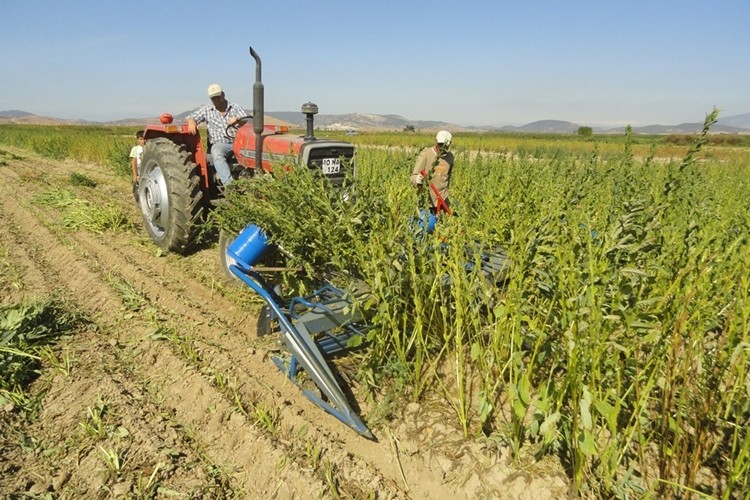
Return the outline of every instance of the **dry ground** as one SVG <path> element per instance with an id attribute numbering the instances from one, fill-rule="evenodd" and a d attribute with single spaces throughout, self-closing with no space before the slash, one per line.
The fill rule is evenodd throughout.
<path id="1" fill-rule="evenodd" d="M 255 498 L 568 498 L 569 483 L 554 461 L 511 463 L 504 447 L 464 440 L 440 404 L 409 404 L 397 419 L 378 419 L 374 404 L 352 388 L 378 441 L 364 439 L 308 401 L 275 367 L 268 356 L 275 343 L 254 337 L 257 305 L 249 291 L 223 285 L 214 241 L 189 256 L 161 255 L 144 235 L 128 181 L 96 165 L 46 160 L 16 149 L 0 162 L 4 182 L 0 188 L 0 296 L 4 304 L 55 296 L 81 312 L 93 323 L 59 342 L 55 351 L 58 363 L 48 364 L 30 391 L 43 395 L 39 417 L 20 422 L 12 404 L 0 409 L 3 428 L 9 430 L 0 437 L 0 495 L 66 498 L 181 497 L 214 498 L 236 497 Z M 35 196 L 54 187 L 66 188 L 95 204 L 117 204 L 133 224 L 133 229 L 102 234 L 61 228 L 59 211 L 33 203 Z M 76 172 L 97 181 L 96 188 L 70 186 L 70 174 Z"/>

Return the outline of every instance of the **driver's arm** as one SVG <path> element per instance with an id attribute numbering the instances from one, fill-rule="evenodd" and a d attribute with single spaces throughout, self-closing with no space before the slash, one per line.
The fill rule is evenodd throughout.
<path id="1" fill-rule="evenodd" d="M 206 121 L 206 117 L 205 114 L 206 110 L 206 106 L 203 106 L 186 117 L 186 123 L 190 134 L 197 134 L 197 124 Z"/>
<path id="2" fill-rule="evenodd" d="M 197 124 L 196 120 L 191 117 L 189 117 L 188 119 L 187 117 L 187 122 L 188 132 L 191 134 L 196 134 L 197 130 Z"/>

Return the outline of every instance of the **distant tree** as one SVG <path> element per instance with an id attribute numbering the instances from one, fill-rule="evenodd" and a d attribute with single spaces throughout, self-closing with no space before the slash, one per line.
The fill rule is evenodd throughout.
<path id="1" fill-rule="evenodd" d="M 415 127 L 412 125 L 405 125 L 403 129 L 404 132 L 415 132 Z"/>
<path id="2" fill-rule="evenodd" d="M 590 137 L 593 135 L 593 131 L 591 127 L 586 126 L 582 126 L 577 129 L 577 135 L 584 137 Z"/>

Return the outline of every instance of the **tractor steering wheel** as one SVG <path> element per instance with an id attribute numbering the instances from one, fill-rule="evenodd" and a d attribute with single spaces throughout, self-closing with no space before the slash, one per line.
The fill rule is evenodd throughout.
<path id="1" fill-rule="evenodd" d="M 254 119 L 252 115 L 247 115 L 237 119 L 235 122 L 226 126 L 225 131 L 226 135 L 232 138 L 236 136 L 237 129 L 238 129 L 250 120 Z"/>

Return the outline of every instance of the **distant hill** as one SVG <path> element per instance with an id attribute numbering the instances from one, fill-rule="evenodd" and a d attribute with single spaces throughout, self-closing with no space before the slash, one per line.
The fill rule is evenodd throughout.
<path id="1" fill-rule="evenodd" d="M 750 113 L 744 113 L 746 114 L 736 115 L 724 118 L 720 117 L 717 123 L 717 125 L 739 128 L 746 129 L 750 129 Z"/>
<path id="2" fill-rule="evenodd" d="M 7 118 L 16 118 L 30 116 L 35 116 L 30 113 L 24 111 L 18 110 L 8 110 L 6 111 L 1 111 L 0 113 L 0 117 Z"/>
<path id="3" fill-rule="evenodd" d="M 324 114 L 315 115 L 314 119 L 316 128 L 332 130 L 393 130 L 400 131 L 409 125 L 417 130 L 436 130 L 446 128 L 454 130 L 461 130 L 465 128 L 458 125 L 439 121 L 409 120 L 399 115 L 390 114 L 385 115 L 354 113 L 340 115 Z M 306 125 L 306 117 L 300 112 L 288 112 L 270 111 L 268 115 L 275 117 L 303 129 Z"/>
<path id="4" fill-rule="evenodd" d="M 16 110 L 9 110 L 7 111 L 0 111 L 0 124 L 6 123 L 17 124 L 42 125 L 88 125 L 111 126 L 143 126 L 147 124 L 156 124 L 161 121 L 158 116 L 141 118 L 128 118 L 119 120 L 98 122 L 100 121 L 75 120 L 54 118 L 40 116 L 27 112 Z M 189 110 L 173 116 L 175 123 L 184 123 L 187 117 L 193 110 Z M 266 114 L 265 120 L 266 124 L 279 125 L 288 125 L 288 124 Z"/>
<path id="5" fill-rule="evenodd" d="M 0 111 L 0 124 L 6 123 L 25 124 L 48 125 L 58 125 L 70 123 L 74 123 L 72 121 L 60 119 L 38 116 L 24 111 L 16 110 L 9 110 L 5 111 Z"/>
<path id="6" fill-rule="evenodd" d="M 676 125 L 653 125 L 641 127 L 633 127 L 633 133 L 639 134 L 650 135 L 683 134 L 691 134 L 700 133 L 703 128 L 703 122 L 697 122 L 693 123 L 684 123 Z M 723 125 L 721 120 L 715 124 L 710 129 L 712 133 L 745 134 L 750 133 L 750 127 L 746 128 Z M 625 126 L 611 129 L 599 129 L 595 130 L 596 133 L 611 134 L 620 134 L 625 132 Z"/>
<path id="7" fill-rule="evenodd" d="M 512 132 L 537 133 L 562 133 L 567 134 L 576 133 L 580 125 L 571 122 L 556 120 L 542 120 L 540 121 L 536 121 L 523 126 L 518 127 L 510 126 L 502 127 L 498 130 Z"/>
<path id="8" fill-rule="evenodd" d="M 152 118 L 132 118 L 109 122 L 103 123 L 103 125 L 116 126 L 141 126 L 147 124 L 155 124 L 160 122 L 159 117 L 154 117 Z M 266 114 L 265 117 L 265 123 L 271 125 L 282 125 L 293 126 L 273 116 Z M 188 110 L 173 116 L 174 123 L 184 123 L 186 120 L 188 115 L 195 110 Z"/>
<path id="9" fill-rule="evenodd" d="M 499 128 L 498 130 L 510 132 L 537 133 L 556 133 L 567 134 L 576 133 L 581 125 L 575 123 L 557 120 L 542 120 L 518 127 L 507 126 Z M 633 127 L 633 133 L 648 135 L 677 134 L 692 134 L 701 132 L 703 128 L 703 121 L 693 123 L 684 123 L 676 125 L 654 125 L 639 127 Z M 750 133 L 750 113 L 721 119 L 711 127 L 711 132 L 718 133 L 745 134 Z M 595 128 L 593 132 L 601 134 L 625 134 L 625 126 L 616 128 Z"/>
<path id="10" fill-rule="evenodd" d="M 689 123 L 683 123 L 676 125 L 652 125 L 633 128 L 633 133 L 653 135 L 676 134 L 692 134 L 701 132 L 703 128 L 703 122 L 693 122 Z M 717 122 L 711 128 L 711 132 L 716 133 L 745 134 L 750 133 L 750 113 L 725 117 L 720 117 Z M 594 130 L 598 133 L 605 133 L 616 134 L 624 133 L 626 127 L 618 127 L 618 128 Z"/>
<path id="11" fill-rule="evenodd" d="M 489 127 L 473 126 L 462 126 L 442 121 L 410 120 L 399 115 L 391 114 L 384 115 L 357 113 L 347 114 L 315 114 L 315 129 L 373 131 L 381 130 L 400 131 L 412 126 L 416 131 L 430 131 L 444 129 L 455 131 L 496 131 L 526 133 L 548 133 L 571 134 L 576 132 L 582 124 L 559 120 L 540 120 L 521 126 Z M 83 124 L 117 126 L 136 126 L 159 122 L 158 117 L 146 118 L 133 118 L 104 122 L 96 122 L 81 120 L 68 120 L 39 116 L 20 110 L 0 111 L 0 123 L 39 124 L 57 125 L 68 124 Z M 673 125 L 653 125 L 632 128 L 634 133 L 654 135 L 663 134 L 692 134 L 700 132 L 703 126 L 702 122 Z M 750 134 L 750 113 L 721 118 L 710 130 L 714 133 Z M 305 128 L 305 115 L 298 111 L 266 111 L 265 120 L 267 124 L 287 125 L 294 128 Z M 593 128 L 596 134 L 623 134 L 626 127 L 616 128 Z M 182 123 L 192 110 L 188 110 L 174 115 L 175 123 Z M 250 112 L 252 106 L 244 108 Z"/>

